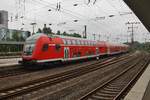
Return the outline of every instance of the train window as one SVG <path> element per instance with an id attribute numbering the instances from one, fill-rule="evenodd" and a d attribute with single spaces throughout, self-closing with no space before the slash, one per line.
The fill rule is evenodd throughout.
<path id="1" fill-rule="evenodd" d="M 90 46 L 90 41 L 88 41 L 88 45 Z"/>
<path id="2" fill-rule="evenodd" d="M 80 40 L 77 40 L 77 44 L 80 45 Z"/>
<path id="3" fill-rule="evenodd" d="M 70 40 L 71 45 L 74 43 L 72 42 L 74 41 Z"/>
<path id="4" fill-rule="evenodd" d="M 88 45 L 89 47 L 90 45 L 90 41 L 87 41 Z"/>
<path id="5" fill-rule="evenodd" d="M 96 42 L 93 42 L 93 45 L 96 45 Z"/>
<path id="6" fill-rule="evenodd" d="M 28 55 L 32 55 L 33 49 L 34 51 L 34 46 L 36 45 L 32 44 L 26 44 L 24 48 L 24 54 Z"/>
<path id="7" fill-rule="evenodd" d="M 86 41 L 86 45 L 88 45 L 88 41 Z"/>
<path id="8" fill-rule="evenodd" d="M 86 45 L 86 41 L 84 41 L 84 45 Z"/>
<path id="9" fill-rule="evenodd" d="M 87 44 L 89 47 L 89 42 L 87 40 Z"/>
<path id="10" fill-rule="evenodd" d="M 84 45 L 84 41 L 81 41 L 81 45 Z"/>
<path id="11" fill-rule="evenodd" d="M 82 45 L 82 40 L 80 40 L 80 45 Z"/>
<path id="12" fill-rule="evenodd" d="M 84 45 L 86 45 L 86 41 L 84 41 Z"/>
<path id="13" fill-rule="evenodd" d="M 75 45 L 75 40 L 72 40 L 72 44 Z"/>
<path id="14" fill-rule="evenodd" d="M 92 41 L 91 43 L 92 47 L 94 44 Z"/>
<path id="15" fill-rule="evenodd" d="M 49 44 L 44 44 L 42 48 L 42 51 L 47 51 L 49 46 L 47 45 Z"/>
<path id="16" fill-rule="evenodd" d="M 94 44 L 95 43 L 91 42 L 91 45 L 94 46 Z"/>
<path id="17" fill-rule="evenodd" d="M 79 43 L 77 39 L 76 42 L 77 46 Z"/>
<path id="18" fill-rule="evenodd" d="M 78 43 L 76 39 L 75 42 L 77 46 L 78 44 Z"/>
<path id="19" fill-rule="evenodd" d="M 66 46 L 67 44 L 67 42 L 64 38 L 63 41 Z"/>
<path id="20" fill-rule="evenodd" d="M 72 45 L 72 40 L 70 40 L 70 44 Z"/>
<path id="21" fill-rule="evenodd" d="M 61 48 L 60 44 L 56 44 L 55 47 L 58 52 Z"/>
<path id="22" fill-rule="evenodd" d="M 90 45 L 93 46 L 92 42 L 90 42 Z"/>
<path id="23" fill-rule="evenodd" d="M 71 41 L 69 40 L 67 40 L 67 44 L 70 45 L 71 43 Z"/>

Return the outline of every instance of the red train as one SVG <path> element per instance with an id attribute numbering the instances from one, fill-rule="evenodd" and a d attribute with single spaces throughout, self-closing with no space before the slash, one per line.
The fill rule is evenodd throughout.
<path id="1" fill-rule="evenodd" d="M 128 46 L 124 44 L 114 44 L 106 42 L 96 41 L 84 39 L 78 38 L 69 37 L 61 36 L 50 36 L 43 34 L 35 34 L 27 39 L 24 47 L 24 51 L 22 57 L 22 63 L 40 63 L 47 62 L 62 61 L 66 61 L 82 59 L 90 58 L 95 57 L 99 58 L 100 56 L 105 55 L 111 55 L 126 52 L 128 51 Z"/>

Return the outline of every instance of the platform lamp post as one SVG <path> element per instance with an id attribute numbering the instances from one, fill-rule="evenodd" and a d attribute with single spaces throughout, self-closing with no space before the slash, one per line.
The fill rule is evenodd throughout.
<path id="1" fill-rule="evenodd" d="M 93 37 L 95 41 L 96 39 L 96 34 L 93 34 Z"/>
<path id="2" fill-rule="evenodd" d="M 87 25 L 84 25 L 84 31 L 83 38 L 85 38 L 86 40 L 87 36 Z"/>
<path id="3" fill-rule="evenodd" d="M 32 35 L 33 34 L 35 33 L 35 25 L 38 23 L 32 23 L 29 25 L 32 25 L 33 31 Z"/>

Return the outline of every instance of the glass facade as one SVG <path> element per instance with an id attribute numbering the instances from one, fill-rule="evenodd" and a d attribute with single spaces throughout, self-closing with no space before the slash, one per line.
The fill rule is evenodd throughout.
<path id="1" fill-rule="evenodd" d="M 10 29 L 6 29 L 2 28 L 1 30 L 0 28 L 0 41 L 24 41 L 30 36 L 30 32 L 26 31 L 16 30 Z"/>

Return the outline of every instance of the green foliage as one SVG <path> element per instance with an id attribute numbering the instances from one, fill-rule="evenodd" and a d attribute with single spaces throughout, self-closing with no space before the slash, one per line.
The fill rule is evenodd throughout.
<path id="1" fill-rule="evenodd" d="M 140 50 L 141 51 L 145 51 L 150 53 L 150 42 L 142 43 L 140 43 L 136 41 L 132 44 L 130 43 L 124 43 L 130 45 L 130 50 L 133 51 Z"/>
<path id="2" fill-rule="evenodd" d="M 14 41 L 25 41 L 25 39 L 21 33 L 22 32 L 16 31 L 14 31 L 12 35 L 12 39 Z M 7 40 L 11 40 L 11 39 L 8 38 Z"/>
<path id="3" fill-rule="evenodd" d="M 46 34 L 53 34 L 52 29 L 50 27 L 46 27 L 46 24 L 44 24 L 44 28 L 42 30 L 43 33 Z"/>
<path id="4" fill-rule="evenodd" d="M 61 35 L 65 36 L 76 37 L 81 38 L 81 35 L 76 33 L 70 34 L 69 34 L 65 31 L 61 34 L 62 33 L 58 30 L 56 34 L 57 35 Z"/>
<path id="5" fill-rule="evenodd" d="M 39 27 L 37 33 L 42 33 L 42 31 Z"/>
<path id="6" fill-rule="evenodd" d="M 57 35 L 61 35 L 61 33 L 59 29 L 56 34 Z"/>
<path id="7" fill-rule="evenodd" d="M 72 36 L 75 37 L 80 37 L 81 39 L 81 35 L 76 33 L 73 33 Z"/>
<path id="8" fill-rule="evenodd" d="M 3 53 L 3 54 L 7 54 L 9 52 L 22 52 L 23 48 L 23 45 L 10 45 L 6 44 L 8 45 L 2 44 L 0 46 L 0 54 Z"/>
<path id="9" fill-rule="evenodd" d="M 15 41 L 19 41 L 20 40 L 19 35 L 20 34 L 16 31 L 15 31 L 12 36 L 13 40 Z"/>
<path id="10" fill-rule="evenodd" d="M 68 34 L 64 31 L 62 35 L 67 36 L 69 36 L 69 34 Z"/>
<path id="11" fill-rule="evenodd" d="M 37 33 L 43 33 L 48 35 L 51 34 L 55 34 L 53 33 L 51 28 L 46 26 L 46 24 L 44 24 L 44 26 L 42 30 L 39 28 L 38 29 Z M 68 34 L 65 30 L 62 34 L 59 29 L 56 34 L 57 35 L 59 35 L 68 36 L 81 38 L 81 35 L 76 33 L 70 34 Z"/>

